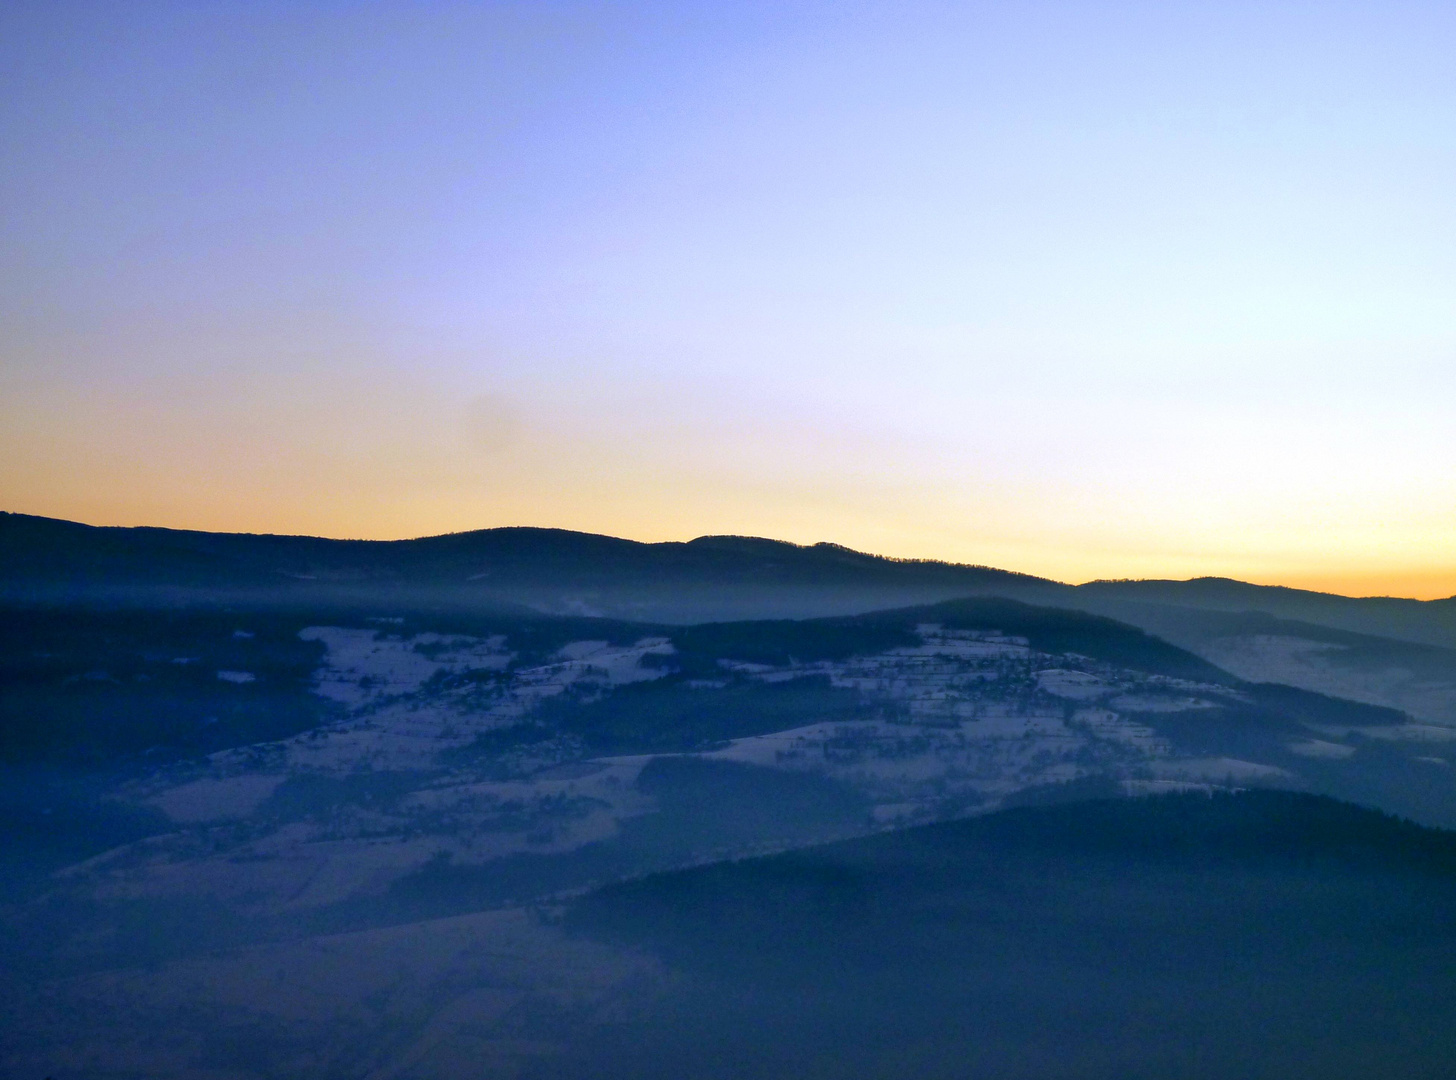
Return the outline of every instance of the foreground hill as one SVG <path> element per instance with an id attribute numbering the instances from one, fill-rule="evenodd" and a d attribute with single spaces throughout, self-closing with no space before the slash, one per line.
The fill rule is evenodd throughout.
<path id="1" fill-rule="evenodd" d="M 596 1035 L 576 1063 L 581 1075 L 656 1077 L 813 1075 L 829 1077 L 1336 1078 L 1445 1076 L 1456 1049 L 1456 837 L 1326 799 L 1271 791 L 1226 795 L 1187 795 L 1023 809 L 769 857 L 684 870 L 611 887 L 572 905 L 566 924 L 580 934 L 650 951 L 684 979 L 648 1016 Z"/>
<path id="2" fill-rule="evenodd" d="M 52 967 L 31 979 L 0 965 L 0 1075 L 265 1080 L 280 1077 L 557 1077 L 569 1080 L 752 1078 L 1026 1080 L 1273 1080 L 1277 1078 L 1432 1080 L 1449 1076 L 1456 1045 L 1456 837 L 1326 799 L 1271 791 L 1069 803 L 1025 808 L 742 861 L 712 864 L 623 882 L 552 906 L 485 911 L 344 933 L 295 937 L 71 974 Z M 157 932 L 133 916 L 132 935 Z"/>

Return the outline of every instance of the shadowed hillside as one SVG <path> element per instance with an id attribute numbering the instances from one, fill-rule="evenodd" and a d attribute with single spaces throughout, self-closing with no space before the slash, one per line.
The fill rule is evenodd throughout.
<path id="1" fill-rule="evenodd" d="M 1442 1076 L 1456 1052 L 1456 837 L 1324 798 L 1263 792 L 1234 795 L 1190 795 L 1029 808 L 769 857 L 692 869 L 609 887 L 573 905 L 566 922 L 577 933 L 651 951 L 685 980 L 649 1017 L 594 1034 L 581 1051 L 581 1076 L 655 1076 L 990 1077 L 1164 1078 Z"/>
<path id="2" fill-rule="evenodd" d="M 1050 583 L 1013 572 L 930 561 L 904 561 L 863 554 L 830 543 L 807 546 L 754 538 L 705 536 L 692 541 L 651 544 L 554 529 L 502 528 L 402 541 L 356 541 L 287 536 L 209 533 L 150 528 L 103 528 L 7 513 L 0 520 L 0 595 L 16 600 L 164 605 L 222 601 L 273 606 L 283 604 L 421 605 L 432 608 L 477 608 L 483 605 L 524 604 L 557 613 L 598 614 L 674 622 L 775 615 L 798 616 L 849 612 Z"/>

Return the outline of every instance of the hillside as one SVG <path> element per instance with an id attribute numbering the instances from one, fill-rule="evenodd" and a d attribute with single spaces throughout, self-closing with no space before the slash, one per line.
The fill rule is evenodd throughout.
<path id="1" fill-rule="evenodd" d="M 1189 795 L 1028 808 L 763 858 L 690 869 L 609 887 L 572 905 L 565 920 L 575 932 L 659 956 L 682 981 L 643 1018 L 591 1035 L 579 1051 L 580 1076 L 783 1076 L 814 1062 L 816 1077 L 1064 1077 L 1436 1077 L 1456 1055 L 1456 837 L 1326 799 L 1279 793 Z"/>
<path id="2" fill-rule="evenodd" d="M 556 529 L 500 528 L 400 541 L 366 541 L 143 528 L 96 527 L 21 514 L 0 513 L 0 600 L 81 603 L 306 605 L 389 606 L 464 609 L 520 604 L 550 613 L 602 615 L 676 623 L 846 614 L 989 593 L 1093 611 L 1138 624 L 1146 612 L 1219 613 L 1250 612 L 1396 640 L 1456 648 L 1456 600 L 1421 601 L 1392 598 L 1353 598 L 1211 578 L 1182 581 L 1096 581 L 1078 587 L 999 569 L 926 560 L 894 560 L 824 543 L 806 546 L 752 537 L 708 536 L 685 542 L 646 543 Z"/>
<path id="3" fill-rule="evenodd" d="M 394 1074 L 444 1078 L 473 1074 L 486 1059 L 500 1075 L 784 1075 L 829 1045 L 824 1075 L 932 1075 L 951 1059 L 999 1077 L 1040 1059 L 1039 1029 L 1089 1041 L 1097 1076 L 1248 1076 L 1310 1050 L 1311 1015 L 1346 1016 L 1354 971 L 1392 980 L 1382 994 L 1410 997 L 1425 947 L 1448 972 L 1443 909 L 1420 882 L 1445 873 L 1440 835 L 1319 800 L 1236 805 L 1274 808 L 1245 840 L 1223 842 L 1115 811 L 1077 809 L 1059 847 L 1044 830 L 1022 844 L 977 822 L 1063 821 L 999 813 L 1046 802 L 1183 791 L 1204 801 L 1149 804 L 1203 808 L 1209 792 L 1286 789 L 1325 793 L 1433 824 L 1456 824 L 1455 725 L 1417 722 L 1399 710 L 1238 676 L 1124 621 L 996 596 L 976 596 L 852 615 L 682 625 L 548 614 L 516 607 L 12 605 L 0 610 L 0 1018 L 12 1041 L 0 1047 L 0 1074 L 63 1076 L 77 1053 L 103 1074 L 188 1078 L 227 1060 L 239 1076 Z M 849 839 L 850 892 L 789 890 L 803 909 L 782 918 L 772 875 L 706 918 L 747 937 L 719 963 L 687 903 L 647 925 L 538 918 L 588 889 L 678 868 L 794 850 Z M 773 1017 L 819 985 L 775 968 L 775 941 L 868 996 L 815 997 L 836 1007 L 787 1032 Z M 1264 1009 L 1291 1039 L 1251 1064 L 1217 1041 L 1227 1027 L 1245 1028 Z M 1370 1066 L 1374 1034 L 1356 1018 L 1330 1064 Z M 1013 954 L 954 921 L 968 876 L 981 883 L 970 901 Z M 1280 955 L 1313 971 L 1322 997 L 1300 1015 Z M 1025 955 L 1058 993 L 1029 999 L 1016 982 Z M 1396 1047 L 1414 1077 L 1425 1064 L 1425 1026 Z M 1392 643 L 1325 641 L 1384 664 Z M 1385 915 L 1422 933 L 1418 951 L 1380 929 Z M 1270 929 L 1244 941 L 1240 925 L 1288 930 L 1299 949 L 1282 955 Z M 1111 1016 L 1146 1031 L 1173 1031 L 1115 1045 Z M 274 993 L 278 970 L 311 989 L 298 999 Z M 1234 615 L 1217 640 L 1271 626 Z M 914 970 L 862 944 L 902 943 Z M 1279 623 L 1267 637 L 1344 633 Z M 804 865 L 831 884 L 844 874 L 815 855 Z M 1335 941 L 1327 974 L 1309 928 Z M 759 1058 L 740 1058 L 742 1030 L 758 1033 Z M 1180 1055 L 1187 1041 L 1210 1048 L 1197 1069 Z M 904 862 L 904 891 L 875 859 Z M 1171 834 L 1151 855 L 1131 840 Z M 651 1062 L 632 1057 L 637 1044 L 664 1047 Z M 1235 959 L 1221 969 L 1210 941 Z M 1437 980 L 1431 1009 L 1450 998 Z"/>
<path id="4" fill-rule="evenodd" d="M 1272 681 L 1408 712 L 1426 723 L 1456 724 L 1456 601 L 1352 598 L 1224 580 L 1092 582 L 1078 587 L 986 567 L 881 558 L 829 544 L 806 546 L 749 537 L 704 537 L 686 542 L 650 544 L 561 530 L 505 528 L 391 542 L 195 532 L 150 528 L 101 528 L 18 514 L 0 514 L 0 604 L 158 609 L 221 607 L 239 610 L 405 616 L 560 615 L 603 616 L 649 624 L 779 620 L 855 614 L 971 596 L 999 596 L 1106 616 L 1156 635 L 1252 682 Z"/>
<path id="5" fill-rule="evenodd" d="M 703 537 L 687 542 L 645 543 L 555 529 L 503 528 L 400 541 L 359 541 L 290 536 L 209 533 L 150 528 L 95 527 L 17 514 L 0 515 L 0 598 L 28 601 L 167 605 L 219 602 L 260 606 L 298 605 L 399 606 L 462 610 L 521 603 L 550 613 L 603 615 L 672 622 L 846 613 L 1049 583 L 1013 572 L 930 561 L 901 561 L 863 554 L 830 543 L 807 546 L 746 537 Z"/>

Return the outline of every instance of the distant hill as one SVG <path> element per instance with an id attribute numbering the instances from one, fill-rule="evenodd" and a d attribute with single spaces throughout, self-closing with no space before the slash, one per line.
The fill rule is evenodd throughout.
<path id="1" fill-rule="evenodd" d="M 91 526 L 37 516 L 0 512 L 0 598 L 193 601 L 217 595 L 258 600 L 385 597 L 452 606 L 502 600 L 537 605 L 558 613 L 611 615 L 672 622 L 843 614 L 986 593 L 1037 597 L 1091 610 L 1135 604 L 1230 612 L 1254 611 L 1368 634 L 1456 647 L 1456 599 L 1423 601 L 1395 598 L 1355 598 L 1213 578 L 1178 581 L 1099 581 L 1077 586 L 985 566 L 880 557 L 828 543 L 805 545 L 752 537 L 707 536 L 684 542 L 646 543 L 558 529 L 508 527 L 397 541 L 338 540 L 313 537 Z"/>
<path id="2" fill-rule="evenodd" d="M 760 538 L 712 535 L 685 542 L 646 543 L 564 530 L 512 527 L 397 541 L 366 541 L 143 528 L 96 527 L 23 514 L 0 514 L 0 603 L 166 608 L 215 606 L 411 613 L 539 612 L 672 624 L 845 616 L 975 596 L 997 596 L 1105 616 L 1139 627 L 1253 681 L 1276 681 L 1403 710 L 1436 722 L 1456 722 L 1456 599 L 1355 598 L 1213 578 L 1178 581 L 1099 581 L 1077 586 L 984 566 L 880 557 L 827 543 L 806 546 Z"/>
<path id="3" fill-rule="evenodd" d="M 1121 667 L 1178 678 L 1217 683 L 1237 683 L 1227 672 L 1132 625 L 1080 611 L 1036 605 L 1001 597 L 972 597 L 858 615 L 815 619 L 701 624 L 671 633 L 674 644 L 687 658 L 698 654 L 774 664 L 798 660 L 836 659 L 856 653 L 865 654 L 918 640 L 911 632 L 918 624 L 935 623 L 954 629 L 989 630 L 1026 639 L 1031 648 L 1051 654 L 1077 654 Z"/>
<path id="4" fill-rule="evenodd" d="M 1452 648 L 1456 646 L 1456 597 L 1427 601 L 1390 597 L 1349 597 L 1284 587 L 1256 585 L 1226 578 L 1207 577 L 1181 581 L 1164 580 L 1098 581 L 1075 587 L 1080 606 L 1125 619 L 1135 609 L 1160 606 L 1228 613 L 1257 612 L 1288 620 L 1310 623 L 1364 634 Z"/>
<path id="5" fill-rule="evenodd" d="M 501 528 L 401 541 L 364 541 L 141 528 L 96 527 L 26 515 L 0 514 L 0 599 L 168 605 L 215 602 L 281 605 L 336 603 L 462 608 L 521 603 L 554 614 L 603 615 L 666 622 L 843 614 L 989 592 L 1020 591 L 1056 583 L 1008 571 L 938 562 L 888 559 L 825 543 L 807 546 L 757 538 L 714 536 L 683 542 L 645 543 L 565 530 Z"/>
<path id="6" fill-rule="evenodd" d="M 324 647 L 298 636 L 320 613 L 308 610 L 237 613 L 211 610 L 28 610 L 0 607 L 0 764 L 27 761 L 114 764 L 145 752 L 168 759 L 286 737 L 329 721 L 334 716 L 310 690 Z M 965 629 L 991 629 L 1026 638 L 1033 648 L 1050 653 L 1074 653 L 1131 670 L 1233 686 L 1239 681 L 1189 652 L 1113 619 L 986 596 L 853 616 L 672 626 L 510 612 L 414 618 L 407 623 L 349 620 L 362 627 L 406 633 L 435 630 L 502 636 L 523 666 L 549 662 L 556 650 L 571 640 L 608 638 L 627 643 L 658 634 L 671 640 L 678 653 L 662 660 L 685 676 L 722 676 L 721 660 L 777 665 L 839 659 L 920 643 L 914 627 L 925 622 Z M 727 694 L 717 706 L 725 714 L 711 737 L 726 738 L 772 729 L 789 696 L 759 693 L 742 700 Z M 833 694 L 808 693 L 781 728 L 833 715 Z M 684 716 L 671 715 L 679 739 L 703 726 L 705 693 L 692 693 Z M 661 695 L 654 690 L 610 705 L 641 711 Z M 238 684 L 218 678 L 217 671 L 245 671 L 252 677 Z M 645 743 L 636 749 L 680 749 L 677 740 L 664 745 Z"/>

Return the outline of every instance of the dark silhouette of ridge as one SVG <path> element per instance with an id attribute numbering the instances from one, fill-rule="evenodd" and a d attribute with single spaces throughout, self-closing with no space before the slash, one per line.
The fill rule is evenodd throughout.
<path id="1" fill-rule="evenodd" d="M 137 581 L 268 580 L 267 575 L 313 574 L 337 580 L 439 576 L 454 581 L 458 572 L 563 574 L 585 581 L 609 579 L 613 574 L 711 572 L 740 577 L 829 580 L 852 573 L 954 580 L 970 577 L 1009 582 L 1045 583 L 1031 575 L 941 561 L 896 559 L 859 552 L 837 544 L 800 545 L 778 540 L 740 536 L 704 536 L 688 541 L 650 543 L 561 529 L 514 526 L 392 541 L 333 539 L 292 535 L 220 533 L 147 527 L 92 526 L 23 514 L 0 513 L 0 552 L 5 555 L 4 578 L 56 576 L 74 580 L 127 574 Z"/>
<path id="2" fill-rule="evenodd" d="M 1456 598 L 1429 601 L 1384 597 L 1357 598 L 1209 577 L 1186 580 L 1096 581 L 1078 586 L 986 566 L 878 556 L 831 543 L 803 544 L 730 534 L 654 544 L 561 529 L 508 527 L 389 541 L 94 526 L 29 515 L 0 512 L 0 602 L 173 606 L 219 603 L 268 606 L 335 605 L 441 610 L 523 606 L 551 614 L 599 615 L 670 623 L 847 615 L 980 595 L 996 595 L 1101 614 L 1152 630 L 1207 619 L 1206 613 L 1255 613 L 1399 641 L 1456 648 Z"/>
<path id="3" fill-rule="evenodd" d="M 851 612 L 997 590 L 1017 590 L 1056 583 L 1006 571 L 941 562 L 884 558 L 828 543 L 808 546 L 752 537 L 708 536 L 685 542 L 648 543 L 558 529 L 510 527 L 395 541 L 339 540 L 314 537 L 216 533 L 150 528 L 97 527 L 19 514 L 0 514 L 0 597 L 24 601 L 176 604 L 214 601 L 272 603 L 347 601 L 467 606 L 493 602 L 523 603 L 547 611 L 687 621 L 764 613 L 802 616 Z"/>

